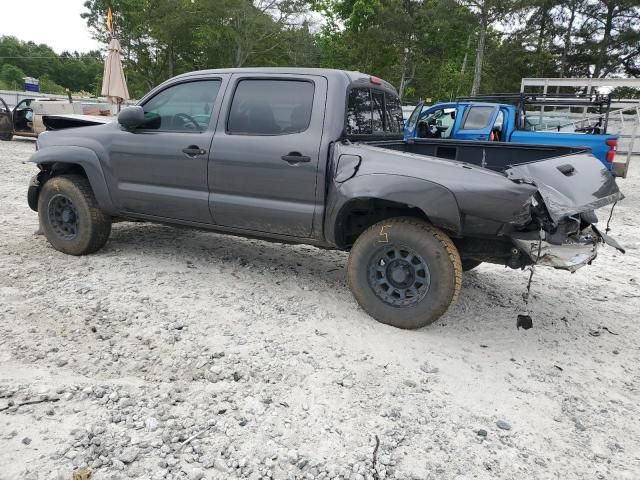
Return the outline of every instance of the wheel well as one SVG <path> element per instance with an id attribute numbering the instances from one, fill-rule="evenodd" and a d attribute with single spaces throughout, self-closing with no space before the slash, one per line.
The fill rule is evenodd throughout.
<path id="1" fill-rule="evenodd" d="M 419 218 L 427 221 L 429 220 L 422 210 L 414 206 L 397 202 L 387 200 L 372 198 L 353 199 L 345 204 L 340 211 L 335 224 L 335 237 L 336 243 L 339 248 L 347 248 L 351 247 L 360 234 L 374 224 L 386 219 L 397 217 L 410 217 Z"/>
<path id="2" fill-rule="evenodd" d="M 73 174 L 82 176 L 88 179 L 88 177 L 83 167 L 77 164 L 58 162 L 53 163 L 41 164 L 38 166 L 42 169 L 37 176 L 37 183 L 33 183 L 28 190 L 27 200 L 29 205 L 32 210 L 37 211 L 38 199 L 41 188 L 50 178 L 61 175 L 68 174 Z"/>
<path id="3" fill-rule="evenodd" d="M 88 177 L 84 169 L 81 165 L 72 163 L 58 162 L 57 162 L 44 165 L 42 169 L 49 172 L 49 177 L 57 176 L 65 174 L 75 174 L 83 176 L 88 179 Z"/>

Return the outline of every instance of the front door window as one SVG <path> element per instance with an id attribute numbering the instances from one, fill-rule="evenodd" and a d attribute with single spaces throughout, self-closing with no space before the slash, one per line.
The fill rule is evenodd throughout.
<path id="1" fill-rule="evenodd" d="M 180 132 L 202 132 L 208 128 L 214 103 L 221 84 L 221 80 L 203 80 L 174 85 L 158 93 L 144 104 L 145 122 L 140 129 Z"/>

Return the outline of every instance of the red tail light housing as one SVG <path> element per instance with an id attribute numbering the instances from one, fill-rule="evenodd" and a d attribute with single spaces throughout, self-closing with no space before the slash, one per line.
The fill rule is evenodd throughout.
<path id="1" fill-rule="evenodd" d="M 370 82 L 375 85 L 382 85 L 382 79 L 379 78 L 374 76 L 370 76 Z"/>
<path id="2" fill-rule="evenodd" d="M 609 163 L 613 163 L 617 149 L 617 139 L 610 139 L 606 141 L 606 143 L 609 147 L 609 151 L 608 149 L 606 156 L 606 161 Z"/>

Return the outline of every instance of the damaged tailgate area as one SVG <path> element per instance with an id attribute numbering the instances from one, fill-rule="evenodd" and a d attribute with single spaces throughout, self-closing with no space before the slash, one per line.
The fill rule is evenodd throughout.
<path id="1" fill-rule="evenodd" d="M 612 207 L 624 197 L 611 174 L 596 158 L 586 154 L 575 154 L 511 167 L 504 172 L 508 178 L 517 183 L 531 184 L 538 188 L 538 192 L 532 200 L 532 226 L 537 224 L 538 228 L 509 233 L 509 236 L 521 253 L 525 254 L 532 263 L 555 268 L 568 270 L 572 272 L 590 263 L 597 255 L 599 245 L 605 243 L 624 253 L 624 249 L 615 241 L 596 227 L 597 219 L 594 210 L 608 206 Z"/>

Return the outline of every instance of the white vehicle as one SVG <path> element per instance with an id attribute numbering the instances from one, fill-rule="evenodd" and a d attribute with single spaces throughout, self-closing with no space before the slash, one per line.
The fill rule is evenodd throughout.
<path id="1" fill-rule="evenodd" d="M 2 98 L 0 98 L 0 140 L 11 140 L 14 135 L 32 137 L 36 137 L 47 129 L 43 122 L 43 116 L 68 115 L 83 115 L 83 105 L 79 103 L 71 103 L 66 100 L 42 98 L 36 98 L 23 99 L 12 110 Z"/>

